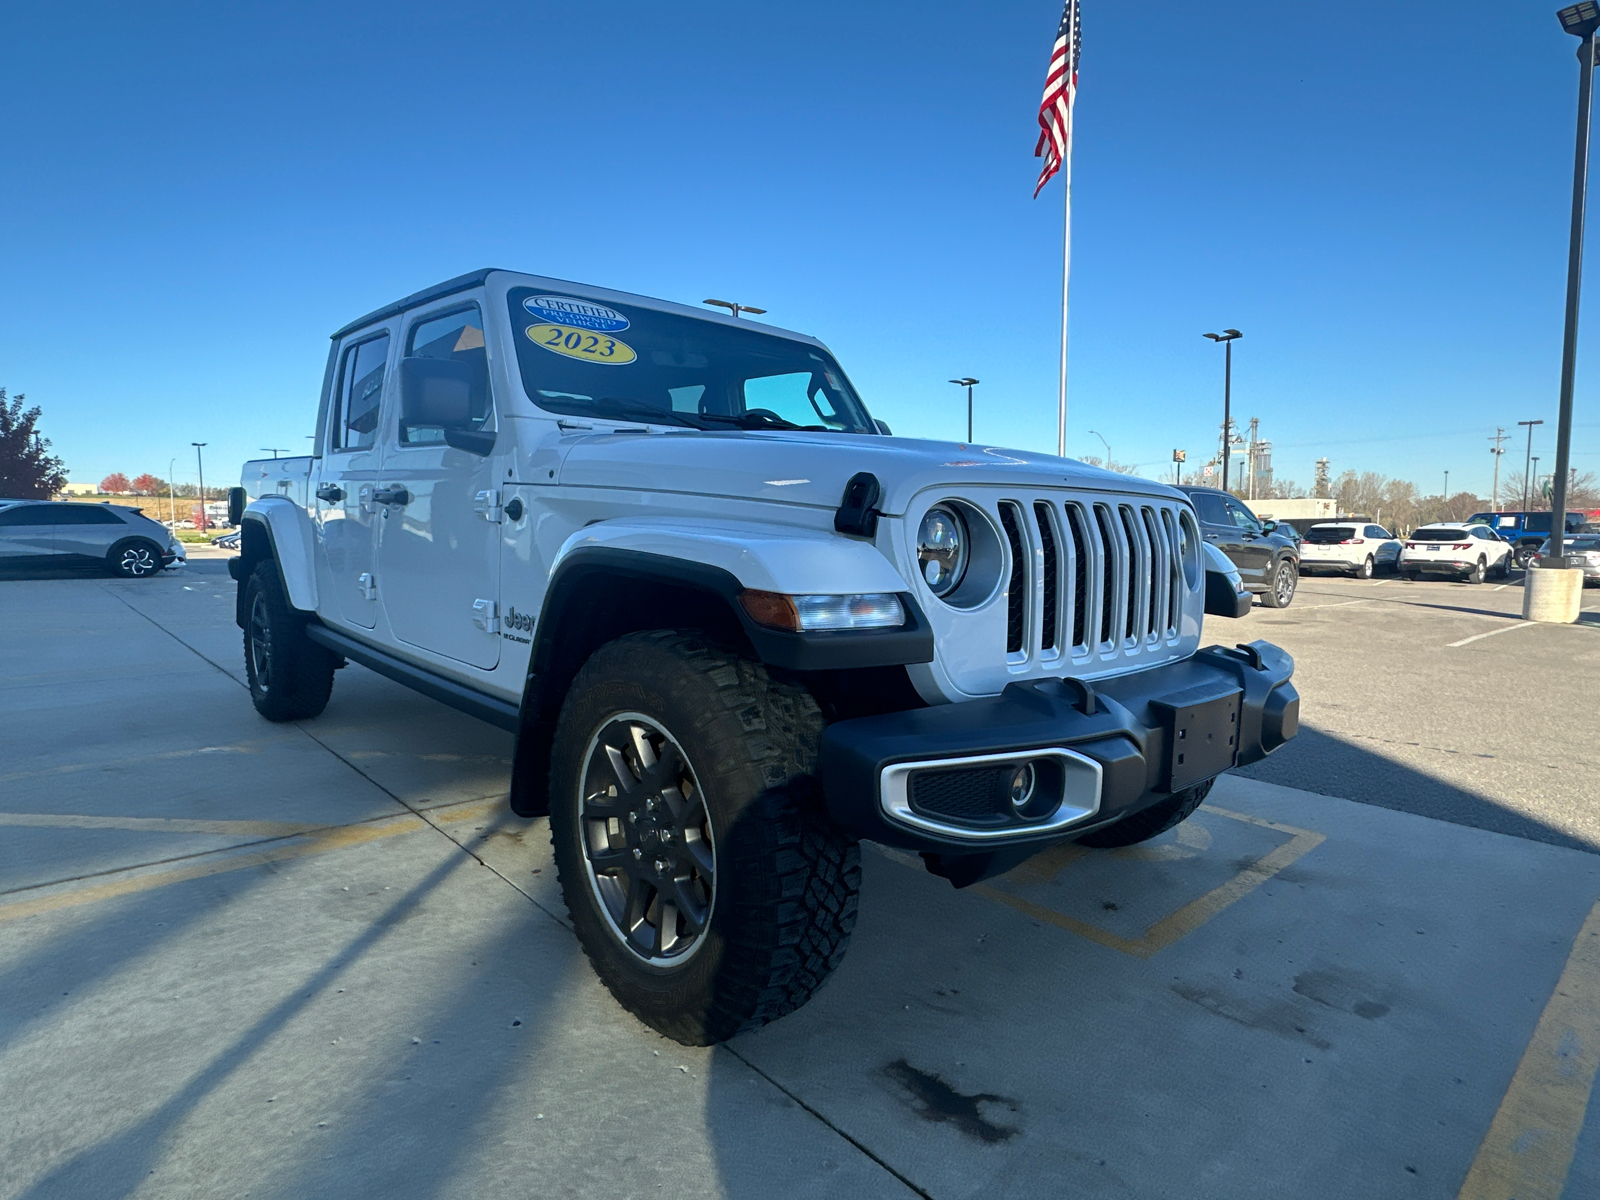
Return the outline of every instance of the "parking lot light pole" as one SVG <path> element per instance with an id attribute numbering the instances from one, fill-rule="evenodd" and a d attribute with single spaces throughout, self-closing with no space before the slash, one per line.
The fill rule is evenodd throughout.
<path id="1" fill-rule="evenodd" d="M 1593 71 L 1596 46 L 1595 35 L 1600 26 L 1600 5 L 1593 0 L 1585 0 L 1557 11 L 1563 29 L 1581 39 L 1578 51 L 1580 70 L 1573 191 L 1555 471 L 1552 501 L 1551 560 L 1563 563 L 1572 401 L 1574 382 L 1585 213 Z"/>
<path id="2" fill-rule="evenodd" d="M 711 306 L 727 308 L 736 320 L 741 313 L 749 313 L 759 315 L 766 314 L 766 309 L 718 299 L 705 299 L 702 303 Z"/>
<path id="3" fill-rule="evenodd" d="M 198 528 L 202 533 L 206 527 L 206 518 L 203 473 L 203 463 L 202 450 L 207 443 L 197 443 L 191 443 L 197 449 L 197 463 L 199 482 L 199 517 Z"/>
<path id="4" fill-rule="evenodd" d="M 1530 421 L 1518 421 L 1517 425 L 1528 427 L 1527 448 L 1525 455 L 1524 488 L 1521 508 L 1524 513 L 1528 510 L 1529 486 L 1529 472 L 1531 468 L 1531 440 L 1533 432 L 1533 427 L 1545 423 L 1541 420 L 1534 420 Z"/>
<path id="5" fill-rule="evenodd" d="M 973 386 L 979 383 L 978 379 L 969 376 L 950 380 L 950 383 L 965 387 L 967 392 L 967 443 L 973 443 Z"/>
<path id="6" fill-rule="evenodd" d="M 1106 452 L 1106 469 L 1110 471 L 1112 459 L 1109 445 L 1104 436 L 1093 430 L 1087 431 L 1101 440 Z"/>
<path id="7" fill-rule="evenodd" d="M 1225 374 L 1222 467 L 1222 490 L 1229 491 L 1229 468 L 1231 421 L 1231 342 L 1243 335 L 1236 329 L 1225 329 L 1222 334 L 1210 333 L 1202 334 L 1206 338 L 1225 344 Z"/>

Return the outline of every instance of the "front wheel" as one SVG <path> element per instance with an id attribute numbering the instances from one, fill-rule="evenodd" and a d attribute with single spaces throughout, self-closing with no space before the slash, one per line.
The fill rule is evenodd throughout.
<path id="1" fill-rule="evenodd" d="M 806 690 L 773 680 L 759 663 L 712 645 L 695 632 L 654 631 L 627 635 L 598 649 L 569 688 L 556 728 L 549 785 L 551 836 L 563 894 L 580 943 L 602 981 L 622 1005 L 659 1032 L 685 1045 L 710 1045 L 780 1017 L 804 1004 L 842 960 L 855 920 L 860 879 L 859 848 L 827 819 L 814 778 L 823 720 Z"/>
<path id="2" fill-rule="evenodd" d="M 1291 604 L 1297 587 L 1298 573 L 1292 560 L 1284 559 L 1275 568 L 1270 586 L 1262 596 L 1263 604 L 1267 607 L 1279 609 L 1286 608 Z"/>

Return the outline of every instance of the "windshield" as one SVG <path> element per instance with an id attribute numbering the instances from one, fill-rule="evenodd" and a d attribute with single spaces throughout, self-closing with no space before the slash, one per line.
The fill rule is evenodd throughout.
<path id="1" fill-rule="evenodd" d="M 671 424 L 706 429 L 799 429 L 854 433 L 876 432 L 864 409 L 833 358 L 817 347 L 764 332 L 623 304 L 611 305 L 519 287 L 508 293 L 520 370 L 527 395 L 544 410 L 561 414 Z"/>

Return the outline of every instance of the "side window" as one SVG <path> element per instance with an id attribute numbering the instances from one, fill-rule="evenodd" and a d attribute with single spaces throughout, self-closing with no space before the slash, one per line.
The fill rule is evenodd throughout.
<path id="1" fill-rule="evenodd" d="M 1241 529 L 1250 532 L 1261 533 L 1261 527 L 1259 523 L 1251 513 L 1238 504 L 1231 502 L 1227 502 L 1227 507 L 1233 523 Z"/>
<path id="2" fill-rule="evenodd" d="M 60 525 L 114 525 L 123 523 L 117 515 L 100 507 L 78 506 L 65 506 L 58 510 L 53 523 Z"/>
<path id="3" fill-rule="evenodd" d="M 1200 520 L 1205 524 L 1220 525 L 1230 524 L 1230 519 L 1225 504 L 1220 497 L 1206 493 L 1199 493 L 1191 496 Z"/>
<path id="4" fill-rule="evenodd" d="M 447 314 L 425 318 L 412 327 L 407 344 L 406 357 L 446 359 L 465 364 L 469 373 L 469 429 L 492 431 L 495 427 L 482 317 L 478 306 L 473 304 Z M 407 445 L 443 443 L 443 430 L 436 426 L 409 426 L 401 423 L 400 442 Z"/>
<path id="5" fill-rule="evenodd" d="M 351 450 L 369 448 L 375 444 L 390 336 L 386 333 L 349 347 L 344 352 L 331 439 L 333 450 Z"/>
<path id="6" fill-rule="evenodd" d="M 31 527 L 54 525 L 58 523 L 59 510 L 56 505 L 25 505 L 0 510 L 0 526 Z"/>

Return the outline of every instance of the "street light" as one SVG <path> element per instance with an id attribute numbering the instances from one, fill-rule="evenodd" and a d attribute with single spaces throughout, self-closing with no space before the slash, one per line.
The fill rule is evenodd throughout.
<path id="1" fill-rule="evenodd" d="M 1229 460 L 1230 452 L 1229 441 L 1231 426 L 1231 341 L 1243 336 L 1237 329 L 1225 329 L 1222 334 L 1204 333 L 1203 337 L 1225 344 L 1225 380 L 1222 465 L 1222 488 L 1225 492 L 1229 490 Z"/>
<path id="2" fill-rule="evenodd" d="M 1444 500 L 1448 506 L 1450 496 L 1448 486 L 1449 470 L 1444 470 Z"/>
<path id="3" fill-rule="evenodd" d="M 978 379 L 969 376 L 950 380 L 949 383 L 967 387 L 967 407 L 968 411 L 967 432 L 967 441 L 970 445 L 973 440 L 973 386 L 979 383 Z"/>
<path id="4" fill-rule="evenodd" d="M 206 527 L 206 518 L 203 473 L 203 463 L 202 448 L 208 444 L 195 442 L 191 444 L 197 449 L 197 464 L 199 479 L 199 520 L 198 527 L 202 533 Z"/>
<path id="5" fill-rule="evenodd" d="M 718 299 L 704 299 L 702 304 L 727 308 L 736 320 L 741 312 L 760 315 L 768 312 L 763 308 L 755 307 Z"/>
<path id="6" fill-rule="evenodd" d="M 175 512 L 175 495 L 173 478 L 175 473 L 175 456 L 169 460 L 169 515 L 175 536 L 177 527 Z"/>
<path id="7" fill-rule="evenodd" d="M 1522 510 L 1525 514 L 1528 508 L 1529 475 L 1531 456 L 1531 440 L 1533 432 L 1533 427 L 1545 423 L 1541 420 L 1523 421 L 1517 422 L 1518 426 L 1528 426 L 1527 449 L 1525 455 L 1524 490 L 1523 495 Z"/>
<path id="8" fill-rule="evenodd" d="M 1106 452 L 1106 469 L 1111 470 L 1111 453 L 1109 445 L 1104 436 L 1093 430 L 1087 431 L 1101 440 Z"/>
<path id="9" fill-rule="evenodd" d="M 1563 563 L 1571 423 L 1584 232 L 1593 69 L 1596 50 L 1595 33 L 1600 27 L 1600 4 L 1589 0 L 1559 9 L 1557 16 L 1565 31 L 1581 39 L 1577 54 L 1580 70 L 1572 207 L 1555 472 L 1551 511 L 1550 560 Z"/>
<path id="10" fill-rule="evenodd" d="M 286 453 L 288 452 L 287 448 L 258 448 L 263 452 L 270 452 L 273 456 L 275 460 L 279 453 Z"/>

